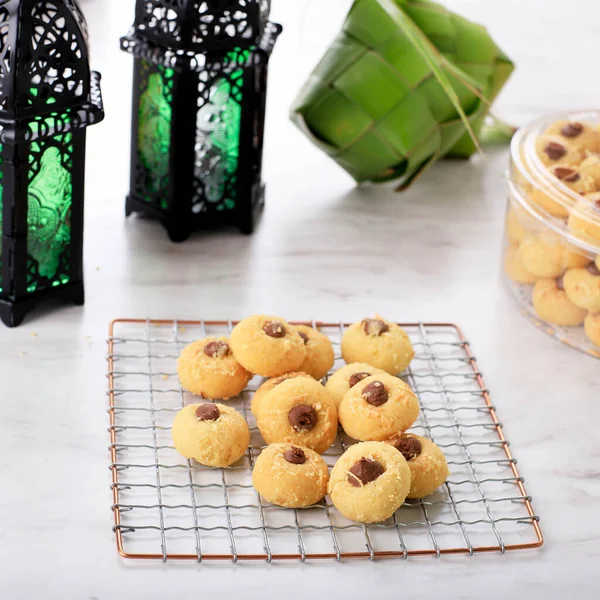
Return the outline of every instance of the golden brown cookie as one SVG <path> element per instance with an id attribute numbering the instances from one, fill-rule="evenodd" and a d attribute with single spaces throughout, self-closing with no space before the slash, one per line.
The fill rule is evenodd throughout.
<path id="1" fill-rule="evenodd" d="M 560 236 L 550 231 L 544 231 L 537 236 L 525 239 L 521 244 L 517 253 L 518 259 L 527 271 L 539 278 L 555 278 L 561 275 L 568 268 L 575 268 L 585 266 L 591 262 L 589 258 L 576 248 L 568 243 Z"/>
<path id="2" fill-rule="evenodd" d="M 306 348 L 302 339 L 291 325 L 281 318 L 262 315 L 256 315 L 244 319 L 235 326 L 230 337 L 230 346 L 237 360 L 250 372 L 266 377 L 275 377 L 290 372 L 297 371 L 306 357 Z"/>
<path id="3" fill-rule="evenodd" d="M 403 455 L 391 446 L 382 442 L 364 442 L 352 446 L 342 455 L 333 468 L 328 485 L 328 493 L 334 505 L 342 515 L 351 520 L 366 523 L 382 522 L 392 516 L 402 505 L 410 490 L 411 482 L 411 472 Z"/>
<path id="4" fill-rule="evenodd" d="M 257 389 L 252 398 L 251 405 L 251 410 L 254 416 L 257 417 L 261 400 L 271 390 L 284 381 L 298 377 L 310 378 L 310 375 L 302 372 L 292 372 L 276 377 L 268 379 Z"/>
<path id="5" fill-rule="evenodd" d="M 523 209 L 511 205 L 507 213 L 506 222 L 506 235 L 511 242 L 519 243 L 524 239 L 530 235 L 531 228 L 533 227 L 532 220 Z"/>
<path id="6" fill-rule="evenodd" d="M 577 168 L 566 165 L 556 165 L 551 168 L 551 173 L 565 186 L 577 194 L 584 195 L 596 191 L 595 183 L 593 178 L 590 174 L 582 173 L 577 166 Z"/>
<path id="7" fill-rule="evenodd" d="M 398 434 L 386 441 L 401 452 L 408 463 L 411 473 L 411 488 L 407 497 L 414 499 L 422 498 L 431 494 L 446 481 L 449 474 L 446 458 L 439 447 L 430 440 L 412 433 Z"/>
<path id="8" fill-rule="evenodd" d="M 178 374 L 183 388 L 199 396 L 212 399 L 228 399 L 241 393 L 253 375 L 240 365 L 231 352 L 227 338 L 220 338 L 208 337 L 204 339 L 194 342 L 183 349 L 177 363 Z"/>
<path id="9" fill-rule="evenodd" d="M 376 368 L 366 363 L 350 363 L 342 367 L 329 377 L 325 386 L 330 393 L 338 409 L 343 398 L 352 387 L 364 379 L 372 375 L 379 374 L 388 374 L 384 371 Z"/>
<path id="10" fill-rule="evenodd" d="M 584 157 L 583 151 L 573 145 L 568 141 L 558 136 L 550 135 L 543 135 L 538 138 L 536 142 L 536 152 L 543 164 L 549 167 L 560 164 L 572 166 L 578 166 L 582 161 Z"/>
<path id="11" fill-rule="evenodd" d="M 570 199 L 556 189 L 544 189 L 537 187 L 532 189 L 528 197 L 529 201 L 537 208 L 541 209 L 551 215 L 558 218 L 567 218 L 569 214 L 569 208 L 571 204 Z"/>
<path id="12" fill-rule="evenodd" d="M 249 429 L 245 419 L 229 405 L 207 403 L 188 405 L 180 410 L 175 417 L 172 428 L 172 436 L 175 448 L 180 454 L 189 459 L 195 459 L 198 463 L 211 467 L 226 467 L 236 462 L 244 455 L 247 450 L 250 439 Z"/>
<path id="13" fill-rule="evenodd" d="M 584 326 L 585 332 L 589 340 L 596 346 L 600 347 L 600 312 L 595 313 L 589 313 L 586 317 L 584 322 Z"/>
<path id="14" fill-rule="evenodd" d="M 591 263 L 587 267 L 567 270 L 563 277 L 563 285 L 567 296 L 572 303 L 581 308 L 593 312 L 600 311 L 600 270 L 595 263 Z"/>
<path id="15" fill-rule="evenodd" d="M 328 391 L 318 382 L 311 378 L 300 377 L 284 381 L 263 396 L 258 409 L 257 425 L 267 444 L 278 443 L 288 443 L 308 447 L 321 454 L 327 450 L 335 440 L 338 422 L 335 404 Z"/>
<path id="16" fill-rule="evenodd" d="M 375 319 L 365 319 L 350 326 L 343 334 L 341 346 L 342 356 L 347 363 L 362 362 L 383 370 L 392 375 L 399 374 L 408 367 L 415 353 L 407 333 L 396 324 L 377 316 Z"/>
<path id="17" fill-rule="evenodd" d="M 507 276 L 513 281 L 520 284 L 534 284 L 539 278 L 526 270 L 519 259 L 518 250 L 519 246 L 511 246 L 505 251 L 504 264 L 504 270 Z"/>
<path id="18" fill-rule="evenodd" d="M 570 301 L 564 289 L 562 278 L 557 279 L 544 279 L 537 282 L 534 287 L 532 297 L 532 301 L 535 312 L 542 319 L 553 324 L 563 326 L 576 326 L 582 324 L 586 315 L 586 311 L 578 307 Z"/>
<path id="19" fill-rule="evenodd" d="M 388 438 L 395 433 L 406 430 L 413 425 L 419 414 L 419 403 L 417 397 L 406 383 L 395 377 L 385 374 L 377 374 L 364 379 L 351 388 L 342 400 L 339 410 L 339 420 L 345 432 L 354 439 L 365 441 L 371 440 L 380 441 Z"/>
<path id="20" fill-rule="evenodd" d="M 571 146 L 582 151 L 600 152 L 600 133 L 592 126 L 586 123 L 574 121 L 558 121 L 549 127 L 546 134 L 550 136 L 555 136 Z"/>
<path id="21" fill-rule="evenodd" d="M 315 379 L 320 380 L 325 377 L 334 364 L 334 353 L 331 341 L 327 336 L 316 329 L 303 325 L 299 325 L 294 327 L 302 338 L 305 344 L 307 350 L 305 359 L 298 370 L 307 373 Z"/>
<path id="22" fill-rule="evenodd" d="M 590 244 L 596 245 L 600 243 L 600 193 L 595 193 L 587 196 L 577 203 L 571 212 L 568 221 L 568 228 L 576 237 Z"/>
<path id="23" fill-rule="evenodd" d="M 320 455 L 307 447 L 297 446 L 287 443 L 270 444 L 257 458 L 252 474 L 252 482 L 254 487 L 266 501 L 279 506 L 291 508 L 304 508 L 319 503 L 326 494 L 329 475 L 327 465 Z"/>
<path id="24" fill-rule="evenodd" d="M 600 190 L 600 154 L 589 154 L 582 162 L 579 166 L 578 169 L 580 173 L 590 176 L 593 180 L 595 184 L 596 190 Z"/>

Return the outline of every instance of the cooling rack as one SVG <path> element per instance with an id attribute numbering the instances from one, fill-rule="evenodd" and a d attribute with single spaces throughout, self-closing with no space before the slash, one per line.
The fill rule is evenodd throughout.
<path id="1" fill-rule="evenodd" d="M 266 503 L 251 486 L 251 469 L 264 444 L 249 408 L 253 392 L 262 381 L 256 377 L 239 397 L 229 402 L 247 418 L 252 439 L 246 456 L 229 469 L 209 469 L 179 456 L 172 446 L 170 427 L 177 410 L 195 398 L 181 389 L 176 372 L 176 359 L 184 345 L 208 335 L 227 335 L 236 322 L 132 320 L 119 319 L 110 324 L 108 355 L 110 446 L 114 531 L 120 556 L 133 559 L 216 561 L 347 559 L 367 559 L 519 550 L 537 548 L 544 542 L 536 514 L 467 340 L 459 328 L 451 324 L 401 324 L 411 338 L 416 354 L 411 366 L 401 377 L 418 393 L 422 413 L 412 431 L 431 438 L 445 451 L 451 473 L 449 480 L 435 494 L 419 501 L 407 501 L 391 519 L 381 524 L 363 525 L 346 520 L 327 499 L 321 504 L 304 510 L 284 509 Z M 345 323 L 306 322 L 330 336 L 336 350 L 336 369 L 343 363 L 338 350 Z M 324 457 L 330 468 L 352 441 L 342 431 Z"/>

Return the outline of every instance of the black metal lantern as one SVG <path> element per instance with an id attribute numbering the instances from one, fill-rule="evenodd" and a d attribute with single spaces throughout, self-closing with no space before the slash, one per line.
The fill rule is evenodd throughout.
<path id="1" fill-rule="evenodd" d="M 0 2 L 0 228 L 2 235 L 0 249 L 0 317 L 7 326 L 19 325 L 28 311 L 41 300 L 58 296 L 82 305 L 84 300 L 82 257 L 86 127 L 102 120 L 104 116 L 99 83 L 101 77 L 89 68 L 86 23 L 76 0 L 5 0 Z"/>
<path id="2" fill-rule="evenodd" d="M 183 241 L 195 230 L 225 223 L 236 225 L 245 233 L 252 233 L 256 215 L 264 203 L 264 188 L 261 177 L 268 61 L 281 27 L 268 21 L 271 0 L 137 0 L 134 27 L 121 41 L 121 48 L 135 56 L 133 94 L 131 170 L 130 192 L 126 204 L 126 215 L 136 212 L 149 214 L 163 222 L 172 241 Z"/>

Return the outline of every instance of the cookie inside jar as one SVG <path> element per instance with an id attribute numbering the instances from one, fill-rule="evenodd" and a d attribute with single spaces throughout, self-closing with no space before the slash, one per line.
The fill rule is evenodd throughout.
<path id="1" fill-rule="evenodd" d="M 600 258 L 600 112 L 555 115 L 538 121 L 518 131 L 512 142 L 508 185 L 509 189 L 505 228 L 503 267 L 505 281 L 525 314 L 539 328 L 568 345 L 600 358 L 598 340 L 583 325 L 594 321 L 600 301 L 600 275 L 595 275 Z"/>

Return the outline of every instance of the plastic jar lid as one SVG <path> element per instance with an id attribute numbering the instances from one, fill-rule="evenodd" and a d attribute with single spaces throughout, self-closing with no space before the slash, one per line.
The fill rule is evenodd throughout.
<path id="1" fill-rule="evenodd" d="M 552 167 L 545 166 L 539 157 L 537 147 L 540 138 L 553 123 L 562 121 L 579 122 L 596 127 L 600 124 L 600 111 L 588 111 L 579 113 L 561 113 L 542 118 L 519 130 L 515 135 L 511 144 L 511 170 L 509 176 L 509 187 L 513 201 L 520 205 L 533 219 L 562 236 L 571 243 L 590 255 L 600 255 L 600 186 L 594 194 L 598 193 L 597 198 L 591 199 L 572 190 L 553 174 Z M 536 190 L 543 193 L 555 206 L 560 207 L 568 217 L 564 218 L 554 216 L 532 199 L 532 193 Z M 577 164 L 571 168 L 579 173 Z M 587 234 L 590 230 L 594 232 L 594 236 Z M 600 162 L 600 152 L 597 156 Z"/>

